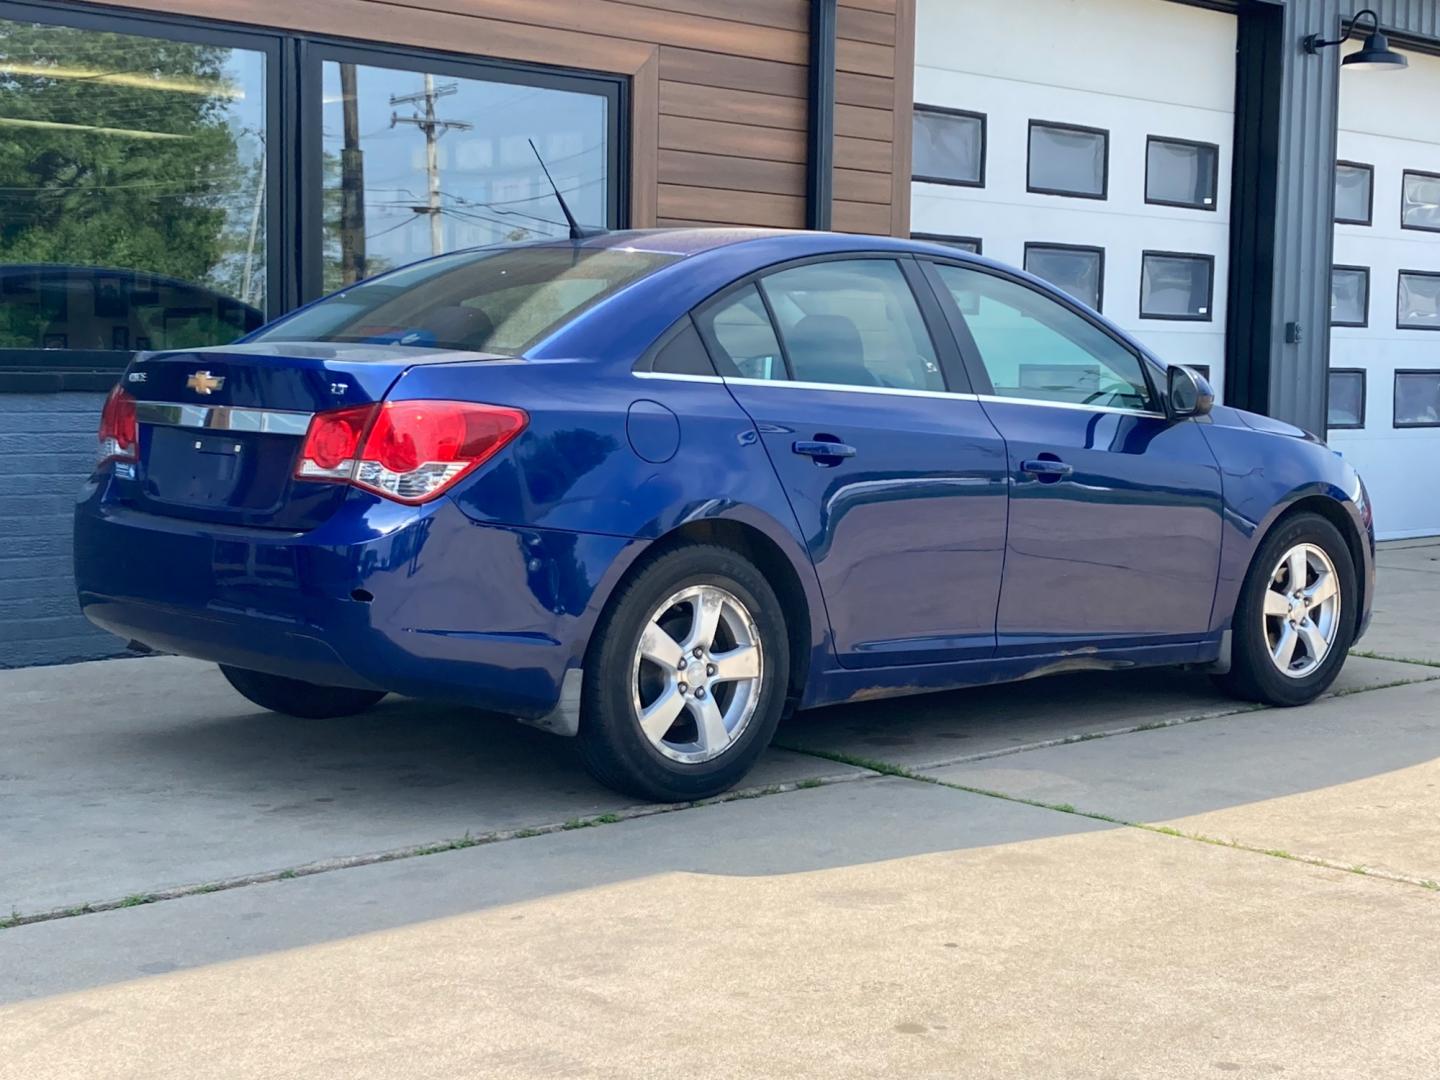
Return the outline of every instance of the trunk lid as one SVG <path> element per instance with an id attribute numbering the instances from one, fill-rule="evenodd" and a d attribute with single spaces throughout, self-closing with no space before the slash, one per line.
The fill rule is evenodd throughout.
<path id="1" fill-rule="evenodd" d="M 296 343 L 241 345 L 141 356 L 128 368 L 124 386 L 136 398 L 140 449 L 132 478 L 117 472 L 122 497 L 150 513 L 205 521 L 301 531 L 316 527 L 334 513 L 351 489 L 344 484 L 299 480 L 292 477 L 311 415 L 317 412 L 379 401 L 405 371 L 415 365 L 503 358 L 474 353 L 383 344 Z"/>

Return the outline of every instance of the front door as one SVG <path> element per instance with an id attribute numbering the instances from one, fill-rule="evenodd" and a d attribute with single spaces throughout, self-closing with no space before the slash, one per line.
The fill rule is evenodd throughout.
<path id="1" fill-rule="evenodd" d="M 943 300 L 953 300 L 962 349 L 969 350 L 984 409 L 1005 439 L 1011 487 L 1007 557 L 997 619 L 997 644 L 1001 655 L 1199 639 L 1209 628 L 1222 541 L 1220 471 L 1195 420 L 1169 421 L 1135 350 L 1083 315 L 1024 282 L 970 267 L 933 264 Z"/>
<path id="2" fill-rule="evenodd" d="M 1004 556 L 1007 469 L 1003 444 L 978 402 L 949 380 L 966 378 L 948 336 L 933 339 L 907 276 L 918 273 L 910 260 L 848 258 L 793 265 L 729 293 L 697 314 L 697 321 L 735 398 L 754 421 L 791 504 L 819 576 L 839 661 L 847 667 L 898 665 L 990 656 L 994 647 L 994 623 Z M 944 317 L 927 289 L 923 302 L 933 323 Z"/>

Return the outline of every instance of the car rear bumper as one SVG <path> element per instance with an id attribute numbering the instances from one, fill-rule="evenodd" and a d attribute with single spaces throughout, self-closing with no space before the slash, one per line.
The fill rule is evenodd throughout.
<path id="1" fill-rule="evenodd" d="M 104 480 L 90 486 L 75 513 L 75 575 L 81 609 L 95 625 L 151 648 L 328 685 L 383 689 L 418 697 L 453 700 L 534 719 L 554 710 L 567 670 L 578 669 L 600 604 L 635 542 L 623 538 L 476 524 L 445 498 L 424 507 L 400 506 L 357 493 L 323 526 L 306 533 L 225 526 L 149 514 L 106 500 Z"/>

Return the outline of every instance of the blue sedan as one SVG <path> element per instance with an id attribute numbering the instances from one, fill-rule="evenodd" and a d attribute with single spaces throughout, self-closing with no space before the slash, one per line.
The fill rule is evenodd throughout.
<path id="1" fill-rule="evenodd" d="M 603 782 L 648 799 L 683 800 L 715 795 L 744 777 L 788 710 L 1089 669 L 1203 665 L 1239 697 L 1286 706 L 1309 701 L 1330 685 L 1368 620 L 1374 583 L 1371 508 L 1358 474 L 1317 439 L 1273 419 L 1219 406 L 1199 373 L 1165 363 L 1095 313 L 1025 273 L 938 245 L 896 239 L 754 230 L 652 230 L 451 253 L 356 284 L 224 347 L 139 355 L 104 406 L 97 467 L 75 512 L 75 567 L 80 603 L 92 622 L 141 645 L 216 662 L 238 692 L 262 707 L 302 718 L 355 714 L 390 693 L 476 704 L 576 738 L 588 767 Z"/>

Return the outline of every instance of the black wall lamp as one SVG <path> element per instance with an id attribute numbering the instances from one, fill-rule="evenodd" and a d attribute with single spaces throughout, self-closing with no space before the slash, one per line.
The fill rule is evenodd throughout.
<path id="1" fill-rule="evenodd" d="M 1302 46 L 1306 53 L 1315 55 L 1323 48 L 1338 46 L 1348 40 L 1362 19 L 1368 15 L 1371 20 L 1371 31 L 1366 37 L 1361 49 L 1343 58 L 1342 65 L 1364 66 L 1374 70 L 1398 70 L 1409 66 L 1405 56 L 1391 49 L 1387 37 L 1379 28 L 1378 16 L 1373 9 L 1364 9 L 1342 24 L 1342 34 L 1337 40 L 1324 40 L 1317 34 L 1310 34 L 1303 39 Z"/>

